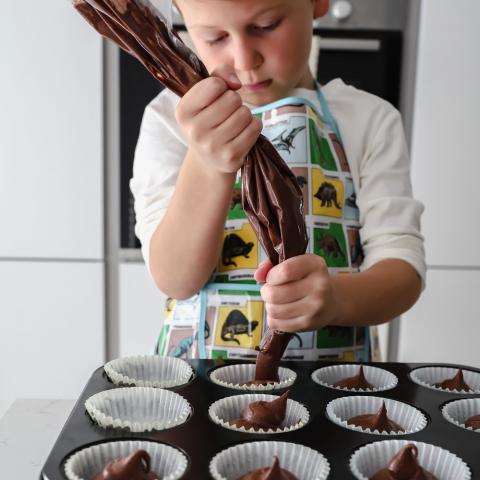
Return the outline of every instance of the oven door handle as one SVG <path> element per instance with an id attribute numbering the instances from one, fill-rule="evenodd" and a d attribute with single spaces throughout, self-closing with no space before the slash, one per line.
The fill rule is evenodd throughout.
<path id="1" fill-rule="evenodd" d="M 377 52 L 381 50 L 381 40 L 377 39 L 340 38 L 324 37 L 315 36 L 316 41 L 315 43 L 319 46 L 321 50 L 352 51 Z"/>
<path id="2" fill-rule="evenodd" d="M 312 43 L 309 60 L 310 68 L 316 77 L 318 70 L 319 58 L 321 54 L 321 51 L 344 51 L 367 52 L 371 53 L 380 51 L 381 47 L 381 40 L 377 39 L 340 38 L 322 37 L 318 35 L 314 35 L 312 38 Z"/>

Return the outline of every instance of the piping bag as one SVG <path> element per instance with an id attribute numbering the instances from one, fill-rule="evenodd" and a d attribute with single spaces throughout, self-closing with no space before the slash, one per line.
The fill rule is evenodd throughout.
<path id="1" fill-rule="evenodd" d="M 194 84 L 210 75 L 199 58 L 185 45 L 171 26 L 172 0 L 73 0 L 74 7 L 98 33 L 111 40 L 125 51 L 138 59 L 155 79 L 179 96 L 183 96 Z M 242 206 L 252 227 L 273 265 L 277 265 L 287 259 L 305 253 L 308 241 L 303 211 L 303 199 L 302 192 L 293 173 L 266 137 L 261 134 L 245 159 L 242 169 Z M 268 328 L 260 344 L 255 375 L 255 381 L 278 381 L 278 365 L 292 334 Z"/>

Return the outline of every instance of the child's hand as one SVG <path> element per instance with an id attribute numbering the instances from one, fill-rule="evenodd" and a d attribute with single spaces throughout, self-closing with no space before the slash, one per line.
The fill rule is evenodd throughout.
<path id="1" fill-rule="evenodd" d="M 241 83 L 233 72 L 225 69 L 215 71 L 212 76 L 199 82 L 190 89 L 179 102 L 176 111 L 176 119 L 189 143 L 189 150 L 205 167 L 224 173 L 236 173 L 243 163 L 245 157 L 254 144 L 262 130 L 262 122 L 250 112 L 249 107 L 243 106 L 241 96 L 231 88 L 237 89 L 241 87 Z"/>
<path id="2" fill-rule="evenodd" d="M 255 274 L 255 279 L 261 283 L 265 282 L 261 290 L 261 295 L 265 303 L 269 327 L 284 331 L 293 332 L 313 330 L 334 324 L 338 313 L 338 303 L 336 293 L 324 260 L 319 256 L 311 254 L 304 254 L 287 260 L 275 267 L 268 261 L 261 264 Z"/>

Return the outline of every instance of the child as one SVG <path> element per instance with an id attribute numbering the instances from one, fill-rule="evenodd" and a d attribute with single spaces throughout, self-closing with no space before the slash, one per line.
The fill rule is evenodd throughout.
<path id="1" fill-rule="evenodd" d="M 312 33 L 312 19 L 326 14 L 329 0 L 176 0 L 199 56 L 212 76 L 198 83 L 181 99 L 165 89 L 147 107 L 142 124 L 131 183 L 137 217 L 136 232 L 141 241 L 144 258 L 157 287 L 170 297 L 157 349 L 160 354 L 191 357 L 253 358 L 265 326 L 295 333 L 284 358 L 312 360 L 327 358 L 349 360 L 369 360 L 368 326 L 384 323 L 403 313 L 415 303 L 425 282 L 425 264 L 420 222 L 423 206 L 412 198 L 407 149 L 399 113 L 386 101 L 346 85 L 339 78 L 319 88 L 308 65 Z M 240 206 L 240 184 L 237 171 L 262 130 L 295 173 L 304 194 L 305 216 L 309 238 L 308 252 L 273 267 L 262 250 Z"/>

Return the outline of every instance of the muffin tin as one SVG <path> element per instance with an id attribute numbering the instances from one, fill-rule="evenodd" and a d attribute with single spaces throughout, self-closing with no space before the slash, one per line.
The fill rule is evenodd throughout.
<path id="1" fill-rule="evenodd" d="M 215 360 L 187 360 L 195 372 L 188 384 L 169 389 L 182 395 L 192 407 L 193 412 L 186 422 L 169 430 L 134 433 L 124 429 L 105 429 L 95 424 L 86 411 L 85 402 L 89 397 L 101 391 L 119 388 L 110 381 L 102 367 L 94 371 L 73 409 L 50 454 L 40 474 L 40 480 L 65 480 L 64 463 L 72 453 L 91 445 L 111 440 L 149 440 L 164 443 L 184 451 L 190 463 L 182 480 L 206 480 L 211 478 L 209 474 L 209 463 L 214 456 L 225 449 L 239 443 L 270 440 L 288 442 L 304 445 L 318 451 L 326 457 L 330 464 L 329 480 L 354 479 L 349 467 L 350 456 L 359 448 L 371 442 L 397 438 L 427 443 L 441 447 L 457 455 L 469 466 L 473 478 L 480 478 L 480 432 L 457 427 L 442 416 L 442 407 L 451 401 L 466 398 L 480 398 L 480 394 L 467 394 L 460 392 L 447 392 L 426 388 L 413 382 L 410 377 L 410 371 L 429 364 L 379 363 L 365 363 L 389 371 L 398 378 L 398 385 L 388 391 L 363 393 L 331 389 L 312 381 L 311 374 L 320 367 L 338 364 L 338 362 L 282 362 L 282 366 L 292 369 L 298 374 L 295 382 L 290 388 L 290 398 L 304 405 L 308 410 L 310 418 L 307 424 L 299 430 L 271 435 L 248 433 L 227 429 L 214 423 L 209 417 L 208 412 L 210 406 L 219 399 L 240 394 L 239 390 L 223 387 L 212 382 L 208 375 L 217 367 L 247 362 Z M 377 435 L 349 430 L 334 423 L 327 417 L 326 406 L 331 400 L 354 395 L 372 395 L 407 403 L 423 412 L 428 422 L 425 428 L 416 433 L 400 436 Z M 434 364 L 443 367 L 460 368 L 480 373 L 480 369 L 458 365 Z M 280 394 L 286 389 L 267 393 Z"/>

